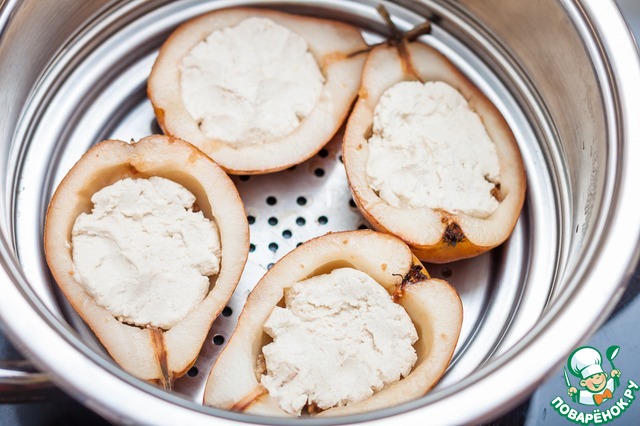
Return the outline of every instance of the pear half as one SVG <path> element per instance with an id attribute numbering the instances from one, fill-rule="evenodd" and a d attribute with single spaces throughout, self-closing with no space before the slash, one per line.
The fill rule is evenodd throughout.
<path id="1" fill-rule="evenodd" d="M 212 323 L 226 305 L 240 278 L 248 253 L 248 225 L 241 200 L 230 178 L 209 157 L 187 142 L 166 136 L 150 136 L 131 144 L 116 140 L 103 141 L 92 148 L 76 163 L 59 185 L 48 207 L 44 232 L 44 246 L 47 262 L 55 280 L 74 308 L 89 326 L 115 361 L 125 370 L 138 378 L 161 383 L 168 387 L 174 379 L 186 373 L 195 360 Z M 197 204 L 206 218 L 215 222 L 218 228 L 221 248 L 221 262 L 219 275 L 209 277 L 211 287 L 205 298 L 182 319 L 167 330 L 137 327 L 120 322 L 106 309 L 98 304 L 74 278 L 71 239 L 73 225 L 79 215 L 92 209 L 91 196 L 99 190 L 124 178 L 147 178 L 157 175 L 178 183 L 195 195 Z"/>
<path id="2" fill-rule="evenodd" d="M 282 303 L 283 294 L 287 287 L 311 277 L 328 273 L 337 268 L 349 267 L 365 272 L 381 285 L 397 303 L 403 306 L 413 323 L 419 336 L 414 346 L 417 353 L 417 361 L 408 376 L 386 386 L 369 398 L 354 404 L 328 409 L 317 414 L 324 416 L 346 415 L 375 410 L 400 404 L 422 396 L 435 385 L 448 366 L 456 346 L 462 323 L 462 306 L 458 294 L 446 281 L 430 278 L 424 268 L 402 241 L 389 235 L 368 230 L 331 233 L 308 241 L 285 256 L 270 269 L 252 291 L 241 314 L 235 331 L 214 365 L 207 382 L 204 398 L 205 404 L 224 409 L 271 416 L 289 416 L 279 406 L 278 402 L 259 382 L 259 359 L 264 345 L 268 343 L 268 337 L 263 331 L 263 325 L 275 306 Z"/>
<path id="3" fill-rule="evenodd" d="M 302 162 L 317 153 L 333 136 L 342 124 L 350 110 L 359 88 L 362 69 L 366 55 L 350 55 L 364 50 L 366 46 L 358 29 L 344 23 L 262 9 L 232 8 L 212 12 L 193 19 L 180 26 L 166 41 L 161 48 L 148 80 L 148 96 L 152 103 L 159 124 L 165 133 L 189 141 L 206 153 L 231 174 L 258 174 L 278 171 Z M 208 137 L 187 109 L 182 98 L 180 63 L 192 48 L 213 32 L 233 27 L 251 17 L 266 18 L 286 28 L 304 39 L 324 78 L 324 82 L 318 99 L 310 114 L 303 118 L 295 129 L 286 135 L 254 145 L 240 146 Z"/>
<path id="4" fill-rule="evenodd" d="M 360 95 L 349 118 L 343 143 L 343 157 L 348 179 L 355 201 L 361 212 L 375 229 L 395 235 L 407 243 L 419 259 L 429 262 L 442 263 L 475 256 L 499 245 L 509 237 L 518 219 L 525 198 L 526 178 L 522 159 L 514 136 L 507 123 L 493 104 L 445 57 L 433 48 L 418 42 L 409 43 L 402 41 L 404 49 L 386 45 L 377 46 L 369 54 L 363 73 Z M 462 213 L 453 213 L 440 209 L 395 207 L 382 200 L 369 185 L 366 173 L 366 166 L 369 154 L 368 140 L 371 135 L 374 111 L 383 93 L 389 88 L 401 81 L 443 82 L 460 92 L 470 107 L 480 118 L 496 149 L 501 177 L 492 194 L 500 204 L 486 219 Z"/>

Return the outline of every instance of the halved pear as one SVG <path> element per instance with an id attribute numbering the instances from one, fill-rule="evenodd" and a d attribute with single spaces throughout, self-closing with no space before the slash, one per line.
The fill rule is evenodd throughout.
<path id="1" fill-rule="evenodd" d="M 343 157 L 349 183 L 356 203 L 362 213 L 375 229 L 395 235 L 407 243 L 418 258 L 425 261 L 439 263 L 475 256 L 499 245 L 509 237 L 518 219 L 525 198 L 526 178 L 523 163 L 516 140 L 507 123 L 495 106 L 445 57 L 433 48 L 418 42 L 408 43 L 403 41 L 406 54 L 395 46 L 381 45 L 370 51 L 364 70 L 360 95 L 349 118 L 343 143 Z M 443 82 L 460 92 L 470 107 L 480 118 L 496 149 L 501 176 L 492 193 L 499 205 L 488 217 L 482 218 L 467 214 L 450 212 L 440 209 L 395 207 L 382 200 L 369 184 L 366 173 L 366 166 L 369 154 L 368 140 L 371 136 L 374 111 L 383 93 L 392 86 L 403 81 Z"/>
<path id="2" fill-rule="evenodd" d="M 152 103 L 159 124 L 165 133 L 189 141 L 209 155 L 228 172 L 234 174 L 257 174 L 278 171 L 302 162 L 317 153 L 333 136 L 342 124 L 351 108 L 359 87 L 362 69 L 366 55 L 350 55 L 367 48 L 358 29 L 345 23 L 263 9 L 231 8 L 212 12 L 193 19 L 183 24 L 170 36 L 161 49 L 148 80 L 148 96 Z M 267 18 L 303 38 L 324 79 L 324 83 L 317 101 L 310 113 L 288 134 L 253 145 L 239 145 L 208 137 L 185 106 L 182 96 L 181 79 L 181 64 L 183 59 L 193 48 L 213 32 L 231 28 L 252 17 Z M 242 97 L 235 93 L 224 93 L 229 96 Z M 244 117 L 245 121 L 252 121 L 252 117 Z"/>
<path id="3" fill-rule="evenodd" d="M 204 403 L 223 409 L 273 416 L 288 416 L 260 383 L 260 356 L 269 339 L 263 330 L 263 325 L 273 309 L 282 302 L 286 289 L 297 282 L 347 266 L 365 272 L 384 288 L 395 301 L 403 306 L 416 328 L 418 339 L 414 346 L 417 353 L 417 361 L 408 376 L 386 386 L 369 398 L 355 404 L 327 409 L 317 414 L 330 416 L 352 414 L 380 409 L 400 404 L 422 396 L 434 386 L 447 368 L 455 349 L 462 323 L 462 306 L 457 292 L 446 281 L 430 278 L 424 268 L 402 241 L 390 235 L 368 230 L 331 233 L 308 241 L 285 256 L 270 269 L 252 291 L 239 318 L 237 327 L 212 369 L 205 390 Z"/>
<path id="4" fill-rule="evenodd" d="M 209 157 L 187 142 L 166 136 L 150 136 L 131 144 L 116 140 L 103 141 L 92 148 L 76 163 L 59 185 L 48 207 L 44 232 L 44 246 L 47 262 L 55 280 L 72 305 L 93 331 L 116 362 L 125 370 L 138 378 L 170 385 L 172 380 L 186 373 L 195 360 L 212 323 L 226 305 L 240 278 L 248 253 L 248 226 L 242 202 L 230 178 Z M 92 208 L 91 196 L 99 190 L 125 178 L 147 178 L 157 175 L 178 183 L 195 195 L 197 205 L 207 219 L 214 221 L 217 226 L 221 244 L 221 262 L 219 275 L 209 277 L 211 287 L 205 298 L 182 319 L 167 330 L 137 327 L 120 322 L 106 309 L 98 304 L 74 278 L 71 236 L 75 220 L 82 212 L 89 213 Z"/>

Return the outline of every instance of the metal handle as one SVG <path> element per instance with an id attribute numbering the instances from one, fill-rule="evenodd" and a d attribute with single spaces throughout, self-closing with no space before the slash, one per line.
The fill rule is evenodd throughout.
<path id="1" fill-rule="evenodd" d="M 19 386 L 37 384 L 48 382 L 48 376 L 44 373 L 38 372 L 28 360 L 0 360 L 0 390 L 4 390 L 6 386 Z"/>
<path id="2" fill-rule="evenodd" d="M 54 393 L 58 391 L 56 387 L 50 382 L 47 374 L 37 371 L 29 361 L 23 360 L 0 360 L 0 403 L 32 402 L 45 399 Z"/>

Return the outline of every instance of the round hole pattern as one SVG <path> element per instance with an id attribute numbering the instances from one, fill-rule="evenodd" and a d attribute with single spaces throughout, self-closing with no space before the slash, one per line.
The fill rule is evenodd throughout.
<path id="1" fill-rule="evenodd" d="M 441 271 L 442 276 L 445 278 L 449 278 L 452 276 L 453 272 L 449 267 L 443 267 Z"/>
<path id="2" fill-rule="evenodd" d="M 198 376 L 182 382 L 184 386 L 194 386 L 195 382 L 204 384 L 211 360 L 216 358 L 226 345 L 226 341 L 233 332 L 247 295 L 264 274 L 283 256 L 311 239 L 329 232 L 356 229 L 358 225 L 366 222 L 357 209 L 348 207 L 352 196 L 347 183 L 344 168 L 338 161 L 342 141 L 337 137 L 327 148 L 302 164 L 277 173 L 246 176 L 234 176 L 233 180 L 244 204 L 247 220 L 250 225 L 249 256 L 243 275 L 234 294 L 211 328 L 206 340 L 207 349 L 203 350 L 197 363 L 201 372 Z"/>
<path id="3" fill-rule="evenodd" d="M 42 93 L 54 103 L 71 102 L 66 110 L 73 111 L 67 118 L 64 111 L 56 111 L 54 119 L 26 113 L 23 118 L 29 125 L 29 134 L 46 136 L 43 147 L 32 149 L 28 145 L 15 170 L 30 169 L 23 164 L 35 165 L 34 169 L 45 170 L 53 177 L 59 177 L 71 167 L 72 154 L 86 150 L 86 139 L 97 140 L 108 138 L 139 137 L 151 132 L 160 133 L 145 95 L 145 83 L 148 73 L 146 62 L 151 50 L 159 46 L 161 40 L 154 36 L 143 50 L 124 42 L 121 47 L 111 43 L 119 40 L 109 36 L 127 34 L 116 32 L 122 29 L 164 32 L 169 33 L 168 24 L 174 22 L 177 16 L 186 16 L 201 13 L 203 5 L 199 2 L 165 2 L 167 7 L 154 9 L 154 20 L 159 26 L 149 27 L 144 19 L 118 21 L 109 21 L 109 33 L 96 49 L 97 54 L 103 46 L 117 49 L 108 55 L 90 55 L 91 63 L 82 63 L 83 57 L 67 66 L 59 67 L 63 74 L 77 71 L 76 65 L 91 66 L 95 73 L 78 73 L 79 80 L 70 82 L 58 79 L 58 71 L 52 69 L 50 77 L 34 93 L 37 100 Z M 295 244 L 306 241 L 327 232 L 369 227 L 367 222 L 359 214 L 356 208 L 349 208 L 350 195 L 342 162 L 341 149 L 342 131 L 326 147 L 326 153 L 321 151 L 297 167 L 280 172 L 261 175 L 252 175 L 248 178 L 233 177 L 248 215 L 253 215 L 255 223 L 251 225 L 251 241 L 257 249 L 250 256 L 245 268 L 245 272 L 232 298 L 227 303 L 235 312 L 240 313 L 247 295 L 265 271 L 266 267 L 294 248 Z M 519 252 L 536 254 L 538 249 L 529 247 L 529 224 L 536 230 L 540 224 L 538 209 L 528 209 L 530 216 L 517 229 L 509 244 L 493 255 L 471 262 L 475 269 L 478 261 L 489 272 L 487 277 L 472 277 L 469 283 L 465 282 L 467 270 L 473 270 L 464 266 L 455 266 L 456 287 L 467 306 L 465 296 L 470 298 L 472 308 L 476 299 L 483 301 L 503 293 L 493 290 L 501 288 L 499 278 L 503 276 L 502 268 L 494 267 L 500 259 L 516 260 L 505 264 L 505 271 L 517 271 L 519 267 Z M 474 64 L 488 65 L 486 70 L 491 71 L 492 65 L 499 61 L 482 61 L 475 57 L 472 51 L 458 48 L 458 41 L 448 45 L 450 36 L 445 29 L 443 38 L 436 38 L 469 70 L 474 81 L 478 79 L 485 83 L 490 98 L 500 99 L 510 123 L 526 123 L 529 114 L 523 114 L 515 105 L 507 90 L 503 90 L 501 84 L 482 80 L 482 71 L 476 72 Z M 198 359 L 198 368 L 204 372 L 183 382 L 204 382 L 213 362 L 223 347 L 213 344 L 214 335 L 230 336 L 233 331 L 238 315 L 227 318 L 222 317 L 215 322 L 206 341 L 208 347 L 204 348 Z M 538 152 L 536 144 L 523 144 L 524 158 L 528 165 L 543 165 L 537 168 L 532 167 L 531 186 L 542 191 L 530 191 L 537 201 L 551 200 L 551 218 L 556 217 L 555 198 L 546 196 L 547 192 L 556 195 L 555 188 L 541 187 L 540 182 L 550 177 L 543 154 Z M 373 5 L 350 2 L 358 6 L 346 14 L 342 12 L 343 4 L 338 7 L 324 4 L 318 8 L 319 12 L 362 25 L 373 42 L 386 37 L 373 31 L 378 22 Z M 482 344 L 473 339 L 476 328 L 471 326 L 460 338 L 462 358 L 467 350 L 474 353 L 470 358 L 489 359 L 494 352 L 483 353 Z M 101 62 L 101 57 L 108 58 L 108 62 L 121 55 L 127 58 L 121 67 L 127 78 L 104 79 L 103 68 L 112 70 L 112 63 Z M 27 188 L 18 194 L 16 204 L 17 210 L 26 213 L 25 204 L 41 204 L 42 195 Z M 484 304 L 475 311 L 465 309 L 465 322 L 470 325 L 483 324 L 480 331 L 488 331 L 484 321 Z M 94 336 L 79 319 L 73 319 L 73 325 L 82 337 L 95 348 L 100 347 Z M 197 400 L 203 389 L 192 385 L 181 385 L 177 382 L 176 391 Z M 65 125 L 65 141 L 61 144 L 57 137 L 46 135 L 45 125 Z M 408 26 L 422 20 L 416 13 L 404 13 L 403 6 L 398 6 L 404 24 Z M 73 46 L 81 48 L 91 47 L 94 40 L 81 34 L 74 41 Z M 31 226 L 39 220 L 39 213 L 32 216 L 28 215 L 16 219 L 20 225 Z M 90 88 L 88 97 L 98 101 L 106 94 L 115 101 L 95 106 L 87 96 L 86 88 Z M 527 124 L 520 124 L 517 130 L 522 132 L 526 140 L 534 140 L 529 135 L 534 134 Z M 61 161 L 52 165 L 51 160 L 37 151 L 44 149 L 53 153 Z M 295 238 L 285 239 L 281 232 L 286 229 L 290 229 Z M 268 217 L 276 217 L 280 223 L 275 227 L 269 226 Z M 280 245 L 277 252 L 272 252 L 267 248 L 272 241 Z M 76 97 L 86 107 L 79 110 L 73 106 Z M 328 223 L 322 226 L 317 220 L 320 215 L 326 215 Z M 65 65 L 70 57 L 63 51 L 59 59 Z M 313 171 L 321 167 L 325 173 L 323 177 L 317 177 Z M 307 220 L 304 226 L 297 225 L 296 220 L 299 216 Z M 299 196 L 305 196 L 305 205 L 296 204 Z M 452 368 L 457 371 L 448 378 L 455 382 L 458 368 Z M 314 15 L 316 6 L 309 5 L 309 13 Z M 111 10 L 98 18 L 111 18 Z M 146 39 L 153 34 L 140 32 L 140 36 Z M 204 5 L 206 9 L 218 8 L 210 1 L 210 6 Z M 491 312 L 487 310 L 487 319 L 494 319 Z M 267 202 L 267 197 L 273 197 L 274 205 Z M 53 91 L 47 84 L 50 79 L 53 83 Z M 498 333 L 503 333 L 501 327 L 495 327 Z M 73 93 L 72 97 L 66 96 L 66 92 Z M 525 259 L 523 266 L 530 266 Z M 477 298 L 478 293 L 487 297 Z M 508 292 L 518 296 L 520 292 Z M 523 317 L 530 311 L 522 311 Z M 473 317 L 473 312 L 478 313 L 478 317 Z M 466 364 L 462 362 L 451 367 Z M 440 274 L 441 267 L 435 270 Z M 136 50 L 128 52 L 133 46 Z M 507 84 L 509 76 L 504 77 Z M 544 242 L 552 239 L 545 237 Z M 72 86 L 80 87 L 77 91 Z M 546 146 L 547 140 L 540 147 Z M 581 223 L 578 232 L 583 228 Z"/>
<path id="4" fill-rule="evenodd" d="M 155 118 L 151 120 L 151 133 L 154 134 L 163 134 L 163 132 L 159 125 L 159 124 Z"/>
<path id="5" fill-rule="evenodd" d="M 198 368 L 194 366 L 193 366 L 188 370 L 187 375 L 190 377 L 194 377 L 198 375 Z"/>

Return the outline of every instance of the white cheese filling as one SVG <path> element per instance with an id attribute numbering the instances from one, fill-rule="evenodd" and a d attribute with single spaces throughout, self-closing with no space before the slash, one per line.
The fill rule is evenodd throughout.
<path id="1" fill-rule="evenodd" d="M 417 359 L 413 345 L 418 338 L 414 325 L 403 307 L 395 303 L 383 287 L 367 274 L 351 268 L 343 268 L 296 283 L 285 291 L 286 308 L 275 307 L 263 328 L 274 340 L 263 348 L 267 372 L 261 378 L 261 382 L 272 396 L 278 399 L 280 407 L 287 413 L 299 415 L 306 404 L 316 404 L 318 408 L 323 409 L 359 402 L 371 396 L 375 392 L 409 374 Z"/>
<path id="2" fill-rule="evenodd" d="M 289 134 L 311 113 L 319 99 L 324 82 L 324 78 L 304 39 L 295 33 L 269 19 L 253 17 L 242 21 L 235 26 L 213 32 L 191 49 L 181 62 L 181 80 L 182 100 L 187 110 L 207 137 L 225 142 L 232 146 L 239 146 L 264 143 Z"/>
<path id="3" fill-rule="evenodd" d="M 369 155 L 366 166 L 366 173 L 370 187 L 385 201 L 392 206 L 403 208 L 423 208 L 440 209 L 453 213 L 460 213 L 482 218 L 489 216 L 499 205 L 492 192 L 500 178 L 500 168 L 495 146 L 478 115 L 470 109 L 464 97 L 454 88 L 443 82 L 400 82 L 385 91 L 374 111 L 373 134 L 369 141 Z"/>
<path id="4" fill-rule="evenodd" d="M 191 211 L 196 197 L 179 184 L 161 177 L 152 177 L 148 179 L 123 179 L 96 192 L 91 199 L 94 204 L 91 214 L 81 213 L 72 228 L 72 252 L 75 280 L 83 286 L 99 305 L 105 308 L 120 321 L 137 326 L 152 326 L 168 329 L 188 314 L 208 293 L 210 285 L 208 276 L 218 274 L 220 264 L 220 241 L 216 225 L 200 212 Z"/>

